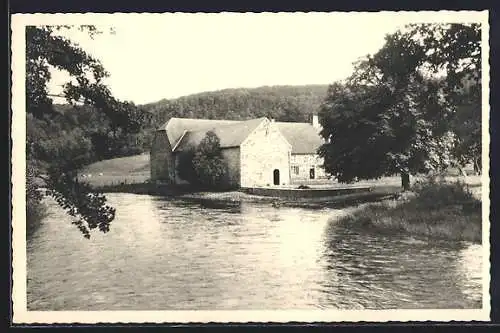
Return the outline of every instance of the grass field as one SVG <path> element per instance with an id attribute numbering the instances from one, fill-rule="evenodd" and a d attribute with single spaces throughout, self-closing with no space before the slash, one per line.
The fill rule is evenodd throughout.
<path id="1" fill-rule="evenodd" d="M 93 186 L 99 186 L 97 187 L 123 184 L 132 184 L 143 183 L 150 179 L 149 153 L 137 155 L 106 160 L 97 162 L 86 167 L 80 174 L 80 178 Z"/>

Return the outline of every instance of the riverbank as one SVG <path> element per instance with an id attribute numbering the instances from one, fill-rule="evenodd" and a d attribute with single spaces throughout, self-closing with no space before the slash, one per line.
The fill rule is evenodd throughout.
<path id="1" fill-rule="evenodd" d="M 339 209 L 368 202 L 376 202 L 394 197 L 398 191 L 399 188 L 389 187 L 380 187 L 368 192 L 334 195 L 336 196 L 312 197 L 300 197 L 294 198 L 265 196 L 255 195 L 239 191 L 221 192 L 197 192 L 180 194 L 177 197 L 188 200 L 203 201 L 249 202 L 263 202 L 272 205 L 276 208 L 285 207 L 290 207 L 316 209 L 329 208 Z"/>
<path id="2" fill-rule="evenodd" d="M 179 198 L 188 200 L 205 201 L 250 202 L 265 202 L 271 204 L 277 208 L 281 206 L 292 207 L 298 207 L 315 209 L 328 208 L 341 208 L 359 204 L 366 202 L 376 202 L 390 198 L 399 193 L 400 187 L 395 185 L 389 185 L 383 186 L 380 184 L 365 191 L 348 191 L 342 192 L 340 187 L 336 186 L 330 195 L 318 196 L 305 196 L 297 195 L 292 197 L 288 196 L 272 195 L 261 195 L 250 193 L 244 190 L 222 191 L 194 191 L 188 187 L 159 186 L 151 183 L 134 183 L 130 184 L 122 183 L 118 184 L 99 186 L 94 186 L 94 189 L 104 193 L 128 193 Z"/>
<path id="3" fill-rule="evenodd" d="M 482 240 L 482 220 L 480 196 L 473 192 L 477 185 L 468 185 L 457 181 L 453 182 L 445 181 L 430 181 L 416 186 L 414 192 L 407 193 L 397 198 L 390 199 L 375 203 L 362 204 L 350 210 L 338 220 L 338 223 L 348 224 L 354 227 L 371 228 L 376 229 L 381 232 L 396 233 L 406 233 L 413 236 L 431 239 L 442 239 L 454 241 L 467 241 L 480 244 Z"/>
<path id="4" fill-rule="evenodd" d="M 356 183 L 355 186 L 369 186 L 371 190 L 363 193 L 338 194 L 334 196 L 285 198 L 287 197 L 257 195 L 240 191 L 210 192 L 193 192 L 190 188 L 163 186 L 158 186 L 148 182 L 120 183 L 96 182 L 96 180 L 105 177 L 94 177 L 92 183 L 95 189 L 105 193 L 129 193 L 181 198 L 187 200 L 206 202 L 263 202 L 276 208 L 289 207 L 316 209 L 330 208 L 335 209 L 345 209 L 346 215 L 340 219 L 339 223 L 345 223 L 366 228 L 374 228 L 381 232 L 404 233 L 419 237 L 481 243 L 481 229 L 482 223 L 480 195 L 474 195 L 474 191 L 480 190 L 481 180 L 479 176 L 458 177 L 454 176 L 446 176 L 441 182 L 422 187 L 426 182 L 425 177 L 415 177 L 412 183 L 421 184 L 414 187 L 415 191 L 400 197 L 400 181 L 398 177 L 393 177 Z M 332 188 L 339 188 L 343 184 L 327 184 Z"/>

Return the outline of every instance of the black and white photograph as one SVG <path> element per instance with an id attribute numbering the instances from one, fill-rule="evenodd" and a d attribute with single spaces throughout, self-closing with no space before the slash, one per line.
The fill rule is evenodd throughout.
<path id="1" fill-rule="evenodd" d="M 12 14 L 12 173 L 13 323 L 317 322 L 490 320 L 489 208 L 489 32 L 487 11 L 392 12 L 216 13 Z"/>

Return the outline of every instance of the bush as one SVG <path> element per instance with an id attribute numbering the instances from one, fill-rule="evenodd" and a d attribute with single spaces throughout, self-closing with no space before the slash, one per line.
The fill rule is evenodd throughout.
<path id="1" fill-rule="evenodd" d="M 439 209 L 445 207 L 461 205 L 465 208 L 480 207 L 481 201 L 476 199 L 466 184 L 460 181 L 448 182 L 442 179 L 431 178 L 426 181 L 417 183 L 414 189 L 416 193 L 415 203 L 422 209 Z"/>
<path id="2" fill-rule="evenodd" d="M 442 180 L 430 179 L 415 185 L 413 195 L 401 199 L 365 205 L 356 210 L 351 214 L 341 218 L 340 222 L 356 225 L 365 228 L 374 228 L 396 232 L 401 232 L 424 237 L 481 243 L 481 230 L 482 226 L 481 201 L 475 198 L 464 183 L 460 182 L 449 183 Z"/>
<path id="3" fill-rule="evenodd" d="M 195 149 L 191 149 L 181 153 L 177 170 L 180 177 L 188 182 L 192 185 L 199 188 L 204 188 L 213 190 L 226 188 L 225 180 L 227 176 L 227 167 L 223 158 L 218 136 L 213 131 L 208 131 L 206 135 Z"/>

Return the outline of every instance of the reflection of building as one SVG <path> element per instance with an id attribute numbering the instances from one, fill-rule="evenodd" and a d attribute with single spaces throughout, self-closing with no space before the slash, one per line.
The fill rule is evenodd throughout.
<path id="1" fill-rule="evenodd" d="M 156 131 L 151 151 L 151 180 L 174 184 L 180 184 L 185 183 L 176 172 L 179 156 L 188 149 L 196 147 L 211 129 L 219 138 L 223 156 L 228 167 L 227 185 L 234 187 L 247 187 L 277 185 L 286 185 L 296 182 L 304 182 L 314 179 L 327 178 L 322 167 L 322 161 L 316 153 L 323 141 L 319 134 L 319 125 L 317 116 L 313 116 L 312 123 L 297 123 L 275 122 L 266 118 L 262 118 L 240 121 L 172 118 L 163 125 Z"/>

